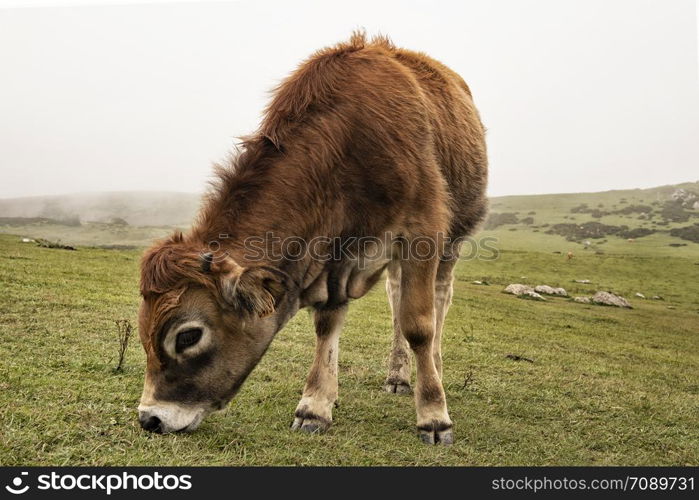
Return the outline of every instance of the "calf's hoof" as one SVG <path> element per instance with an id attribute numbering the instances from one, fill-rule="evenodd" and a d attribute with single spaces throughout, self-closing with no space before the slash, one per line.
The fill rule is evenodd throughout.
<path id="1" fill-rule="evenodd" d="M 301 414 L 297 413 L 291 426 L 291 430 L 296 431 L 300 431 L 311 434 L 324 432 L 328 430 L 331 424 L 329 420 L 309 413 Z"/>
<path id="2" fill-rule="evenodd" d="M 291 426 L 291 429 L 295 431 L 299 431 L 311 434 L 320 433 L 327 431 L 330 427 L 330 423 L 326 421 L 318 419 L 313 418 L 309 418 L 295 417 L 294 421 Z"/>
<path id="3" fill-rule="evenodd" d="M 402 394 L 410 394 L 412 391 L 409 382 L 400 381 L 391 379 L 387 379 L 384 385 L 384 390 L 389 393 Z"/>
<path id="4" fill-rule="evenodd" d="M 432 445 L 441 444 L 447 446 L 452 445 L 454 441 L 452 426 L 452 424 L 433 422 L 423 426 L 418 426 L 418 435 L 423 443 Z"/>

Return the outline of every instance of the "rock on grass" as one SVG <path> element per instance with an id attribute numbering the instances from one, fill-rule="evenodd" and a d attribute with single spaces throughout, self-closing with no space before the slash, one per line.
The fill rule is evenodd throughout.
<path id="1" fill-rule="evenodd" d="M 592 303 L 599 305 L 604 305 L 620 307 L 627 308 L 632 308 L 631 304 L 624 298 L 610 292 L 599 291 L 591 299 Z"/>
<path id="2" fill-rule="evenodd" d="M 541 295 L 533 290 L 528 290 L 518 296 L 520 298 L 534 300 L 543 301 L 547 300 Z"/>
<path id="3" fill-rule="evenodd" d="M 534 300 L 544 301 L 546 300 L 543 296 L 538 293 L 531 287 L 527 285 L 519 284 L 510 284 L 505 288 L 504 292 L 512 294 L 522 298 Z"/>
<path id="4" fill-rule="evenodd" d="M 567 297 L 568 295 L 565 289 L 559 287 L 557 288 L 546 285 L 539 285 L 534 288 L 534 291 L 540 294 L 560 296 Z"/>
<path id="5" fill-rule="evenodd" d="M 533 288 L 527 285 L 519 284 L 509 284 L 504 290 L 505 293 L 509 293 L 515 295 L 520 295 L 528 291 L 533 291 Z"/>

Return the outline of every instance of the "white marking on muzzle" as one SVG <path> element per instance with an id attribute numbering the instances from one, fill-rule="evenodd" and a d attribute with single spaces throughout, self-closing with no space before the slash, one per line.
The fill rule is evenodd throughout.
<path id="1" fill-rule="evenodd" d="M 160 421 L 159 431 L 164 434 L 168 433 L 181 431 L 188 432 L 194 431 L 201 423 L 208 413 L 206 407 L 196 406 L 184 406 L 169 402 L 156 402 L 148 406 L 142 404 L 138 406 L 139 418 L 142 422 L 147 420 L 153 417 L 157 417 Z"/>

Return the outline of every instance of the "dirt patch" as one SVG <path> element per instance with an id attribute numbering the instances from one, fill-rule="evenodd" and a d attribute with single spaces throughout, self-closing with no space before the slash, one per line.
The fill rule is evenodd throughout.
<path id="1" fill-rule="evenodd" d="M 546 231 L 546 234 L 556 234 L 564 237 L 569 241 L 579 241 L 585 239 L 598 239 L 608 235 L 615 235 L 623 231 L 629 230 L 627 226 L 613 226 L 594 221 L 581 224 L 567 223 L 561 223 L 553 225 L 550 229 Z"/>
<path id="2" fill-rule="evenodd" d="M 627 238 L 634 239 L 642 237 L 647 236 L 656 232 L 657 231 L 647 228 L 634 228 L 636 229 L 625 230 L 627 231 L 622 231 L 617 235 L 623 238 Z"/>
<path id="3" fill-rule="evenodd" d="M 55 241 L 55 242 L 43 239 L 36 239 L 37 246 L 45 248 L 54 249 L 59 249 L 75 251 L 77 249 L 70 245 L 66 245 L 59 242 L 60 241 Z"/>
<path id="4" fill-rule="evenodd" d="M 510 224 L 515 224 L 520 223 L 516 213 L 491 213 L 488 217 L 484 226 L 484 229 L 488 230 L 495 229 L 503 225 Z"/>
<path id="5" fill-rule="evenodd" d="M 660 214 L 666 222 L 685 222 L 689 220 L 689 218 L 695 214 L 684 209 L 682 200 L 673 200 L 665 202 L 660 212 Z"/>
<path id="6" fill-rule="evenodd" d="M 594 218 L 599 218 L 608 215 L 612 212 L 601 210 L 598 208 L 591 208 L 586 204 L 582 204 L 572 208 L 570 213 L 590 214 Z"/>
<path id="7" fill-rule="evenodd" d="M 637 213 L 641 214 L 642 213 L 649 213 L 653 211 L 652 207 L 648 205 L 644 205 L 638 204 L 640 205 L 630 205 L 621 209 L 617 210 L 612 213 L 617 214 L 628 215 Z"/>
<path id="8" fill-rule="evenodd" d="M 609 235 L 613 235 L 622 238 L 638 238 L 652 234 L 657 231 L 647 228 L 638 228 L 630 229 L 625 225 L 618 226 L 608 225 L 595 221 L 592 221 L 580 224 L 571 224 L 565 223 L 553 225 L 545 234 L 556 234 L 564 237 L 569 241 L 579 242 L 586 239 L 599 239 Z"/>
<path id="9" fill-rule="evenodd" d="M 692 225 L 679 228 L 675 228 L 670 230 L 670 235 L 673 236 L 696 243 L 699 243 L 699 222 Z"/>

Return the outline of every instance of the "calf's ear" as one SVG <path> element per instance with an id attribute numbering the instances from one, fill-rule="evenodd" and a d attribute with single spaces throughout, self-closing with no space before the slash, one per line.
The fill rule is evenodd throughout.
<path id="1" fill-rule="evenodd" d="M 273 313 L 277 305 L 283 296 L 285 291 L 283 276 L 277 271 L 270 268 L 260 266 L 245 268 L 236 279 L 228 279 L 225 284 L 227 301 L 240 310 L 263 317 Z"/>
<path id="2" fill-rule="evenodd" d="M 201 270 L 206 273 L 217 275 L 220 280 L 220 288 L 224 301 L 232 307 L 242 312 L 253 314 L 263 317 L 273 313 L 277 305 L 286 291 L 285 274 L 279 270 L 266 266 L 258 266 L 242 267 L 231 258 L 215 259 L 212 254 L 204 254 L 201 259 Z"/>
<path id="3" fill-rule="evenodd" d="M 238 268 L 221 276 L 222 292 L 225 301 L 239 311 L 257 315 L 259 317 L 264 317 L 272 314 L 285 293 L 285 285 L 283 276 L 276 270 L 262 266 L 257 266 L 242 268 L 238 266 Z"/>

